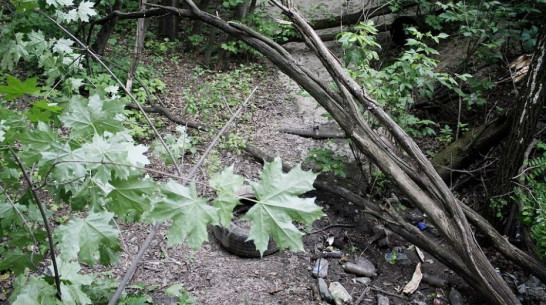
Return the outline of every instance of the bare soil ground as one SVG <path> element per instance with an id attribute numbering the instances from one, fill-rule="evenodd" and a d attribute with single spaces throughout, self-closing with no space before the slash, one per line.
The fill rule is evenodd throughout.
<path id="1" fill-rule="evenodd" d="M 360 304 L 376 304 L 378 294 L 387 295 L 392 304 L 448 304 L 447 298 L 448 290 L 424 284 L 411 296 L 403 296 L 400 291 L 410 279 L 419 260 L 412 245 L 395 236 L 391 236 L 389 245 L 381 247 L 376 243 L 371 243 L 372 227 L 377 224 L 350 203 L 324 192 L 313 192 L 308 196 L 316 196 L 316 202 L 322 206 L 327 216 L 317 221 L 304 237 L 305 251 L 296 253 L 287 251 L 258 259 L 240 258 L 225 251 L 210 233 L 208 242 L 196 251 L 187 246 L 167 247 L 164 227 L 151 245 L 131 282 L 136 285 L 153 288 L 150 292 L 157 304 L 176 304 L 176 300 L 165 295 L 162 290 L 174 284 L 182 284 L 193 295 L 197 297 L 197 304 L 327 304 L 316 295 L 317 280 L 311 276 L 311 269 L 329 237 L 333 237 L 335 248 L 346 254 L 341 258 L 328 258 L 330 269 L 326 278 L 327 282 L 339 281 L 356 300 L 368 286 L 370 287 Z M 251 114 L 231 128 L 230 132 L 243 131 L 251 143 L 273 156 L 278 156 L 293 165 L 304 160 L 311 147 L 333 147 L 339 151 L 349 151 L 342 139 L 334 143 L 326 140 L 318 141 L 278 132 L 279 127 L 310 128 L 327 122 L 311 98 L 300 95 L 298 87 L 273 67 L 264 62 L 265 71 L 254 83 L 259 87 L 248 108 Z M 164 79 L 170 92 L 163 102 L 174 112 L 182 116 L 185 103 L 182 90 L 201 80 L 189 77 L 200 59 L 184 55 L 179 62 L 166 63 L 170 68 Z M 149 227 L 138 225 L 126 225 L 122 229 L 124 253 L 121 264 L 109 270 L 119 279 L 124 273 L 148 233 Z M 220 156 L 222 166 L 234 165 L 236 172 L 250 179 L 255 179 L 258 175 L 261 165 L 250 156 L 221 150 Z M 423 272 L 449 280 L 463 293 L 469 302 L 475 302 L 473 291 L 452 272 L 425 253 Z M 346 273 L 341 266 L 345 261 L 355 261 L 359 257 L 366 257 L 376 266 L 379 274 L 366 285 L 356 281 L 357 276 Z M 410 261 L 406 264 L 387 262 L 385 256 L 396 246 L 403 247 Z M 292 45 L 287 48 L 309 66 L 317 66 L 316 62 L 307 56 L 301 45 Z M 357 192 L 362 179 L 356 166 L 347 168 L 350 178 L 346 183 L 355 185 Z M 198 180 L 207 180 L 207 170 L 198 173 Z M 199 147 L 197 155 L 189 156 L 190 160 L 199 158 L 205 148 Z M 191 160 L 184 165 L 186 173 L 193 164 Z M 187 120 L 199 118 L 186 116 Z M 422 234 L 432 234 L 429 230 Z"/>

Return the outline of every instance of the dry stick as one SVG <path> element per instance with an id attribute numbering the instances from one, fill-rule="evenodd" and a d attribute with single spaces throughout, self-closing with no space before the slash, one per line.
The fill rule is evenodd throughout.
<path id="1" fill-rule="evenodd" d="M 142 52 L 145 33 L 145 18 L 139 18 L 137 23 L 137 27 L 135 41 L 134 56 L 127 78 L 126 87 L 128 91 L 132 91 L 133 77 L 135 72 L 138 66 L 139 61 L 141 52 Z M 145 7 L 148 0 L 141 0 L 141 4 L 140 9 L 141 12 L 145 11 Z"/>
<path id="2" fill-rule="evenodd" d="M 329 225 L 311 232 L 307 233 L 307 235 L 315 234 L 329 229 L 331 228 L 338 227 L 347 227 L 351 228 L 356 226 L 352 224 L 331 224 L 333 225 Z"/>
<path id="3" fill-rule="evenodd" d="M 376 286 L 372 286 L 371 289 L 377 292 L 398 298 L 402 299 L 403 300 L 408 300 L 408 298 L 406 296 L 400 295 L 394 293 L 388 292 L 379 288 L 376 287 Z"/>
<path id="4" fill-rule="evenodd" d="M 131 262 L 131 264 L 120 284 L 113 295 L 109 301 L 108 305 L 115 305 L 122 293 L 127 284 L 131 279 L 135 272 L 142 257 L 148 248 L 151 242 L 155 236 L 159 228 L 159 223 L 154 223 L 150 232 L 145 241 L 142 245 L 139 251 L 135 257 Z"/>
<path id="5" fill-rule="evenodd" d="M 369 292 L 371 288 L 368 286 L 367 286 L 362 293 L 359 298 L 355 301 L 353 305 L 359 305 L 362 300 L 364 299 L 365 295 Z"/>
<path id="6" fill-rule="evenodd" d="M 223 127 L 218 133 L 199 160 L 194 167 L 190 170 L 189 177 L 193 177 L 195 173 L 200 166 L 208 155 L 212 149 L 217 143 L 220 138 L 225 132 L 227 129 L 239 115 L 255 92 L 257 90 L 258 86 L 256 86 L 243 103 L 238 109 L 232 116 L 230 119 Z"/>
<path id="7" fill-rule="evenodd" d="M 131 264 L 118 288 L 110 300 L 108 305 L 113 305 L 116 303 L 127 284 L 131 279 L 135 272 L 142 257 L 153 239 L 159 228 L 159 224 L 155 223 L 152 228 L 146 240 L 141 247 L 141 248 L 136 257 L 132 260 Z M 191 178 L 195 175 L 195 173 L 206 157 L 217 143 L 219 139 L 225 131 L 237 117 L 240 113 L 246 104 L 250 99 L 258 87 L 255 87 L 254 89 L 247 98 L 237 111 L 224 126 L 220 131 L 213 141 L 207 148 L 203 155 L 196 165 L 190 170 L 188 177 Z"/>
<path id="8" fill-rule="evenodd" d="M 25 180 L 28 184 L 31 191 L 38 207 L 43 220 L 46 231 L 50 249 L 50 258 L 51 258 L 54 271 L 54 278 L 57 291 L 57 298 L 62 301 L 61 289 L 60 282 L 60 274 L 59 274 L 55 255 L 55 251 L 52 234 L 47 215 L 41 203 L 41 201 L 36 191 L 35 186 L 30 178 L 17 154 L 10 148 L 9 149 L 11 153 L 22 172 Z"/>

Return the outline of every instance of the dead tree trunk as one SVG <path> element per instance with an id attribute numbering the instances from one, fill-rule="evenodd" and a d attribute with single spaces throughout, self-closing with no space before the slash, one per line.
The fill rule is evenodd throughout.
<path id="1" fill-rule="evenodd" d="M 494 183 L 492 188 L 494 196 L 501 196 L 510 193 L 513 189 L 514 185 L 512 179 L 518 175 L 523 163 L 526 149 L 532 141 L 539 118 L 545 105 L 546 95 L 546 27 L 543 26 L 534 52 L 533 57 L 526 80 L 518 98 L 517 103 L 510 117 L 511 121 L 511 128 L 502 154 Z M 516 211 L 509 206 L 503 215 L 507 215 L 509 209 Z M 510 229 L 511 223 L 508 223 L 506 228 Z M 512 201 L 512 205 L 517 204 Z"/>
<path id="2" fill-rule="evenodd" d="M 334 91 L 328 81 L 322 81 L 305 67 L 298 65 L 292 56 L 279 45 L 242 24 L 224 21 L 218 17 L 201 11 L 191 0 L 186 0 L 191 12 L 198 18 L 245 42 L 266 56 L 282 71 L 294 80 L 320 103 L 332 116 L 361 151 L 381 168 L 410 200 L 425 213 L 430 216 L 431 220 L 449 243 L 451 249 L 436 249 L 432 240 L 414 233 L 409 227 L 404 237 L 427 250 L 466 279 L 469 283 L 478 289 L 491 304 L 519 304 L 518 300 L 507 285 L 497 273 L 475 240 L 461 206 L 426 157 L 413 141 L 366 92 L 366 90 L 349 77 L 339 62 L 327 49 L 312 29 L 298 12 L 284 6 L 276 0 L 270 0 L 276 5 L 289 17 L 305 39 L 310 48 L 315 52 L 329 72 L 339 91 Z M 368 111 L 390 133 L 398 146 L 379 136 L 363 119 L 361 114 L 363 110 Z M 382 212 L 388 214 L 392 222 L 400 223 L 400 227 L 404 228 L 407 223 L 403 222 L 393 209 L 383 207 Z M 400 147 L 403 152 L 396 151 L 396 147 Z M 503 246 L 510 246 L 500 241 Z"/>
<path id="3" fill-rule="evenodd" d="M 146 23 L 144 18 L 140 18 L 142 19 L 138 19 L 135 40 L 134 57 L 130 69 L 129 69 L 126 83 L 126 87 L 129 92 L 131 92 L 132 88 L 134 73 L 135 73 L 139 63 L 140 57 L 144 44 L 144 40 L 146 29 Z M 140 10 L 144 12 L 147 0 L 141 0 L 141 6 Z"/>

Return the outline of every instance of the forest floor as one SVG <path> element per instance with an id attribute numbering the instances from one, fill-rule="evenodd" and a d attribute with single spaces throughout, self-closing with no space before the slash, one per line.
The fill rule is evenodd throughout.
<path id="1" fill-rule="evenodd" d="M 329 268 L 326 283 L 339 282 L 351 295 L 354 301 L 363 295 L 359 304 L 377 304 L 379 295 L 387 296 L 391 304 L 450 304 L 448 296 L 452 286 L 462 293 L 465 304 L 483 304 L 474 288 L 469 286 L 450 270 L 426 253 L 422 265 L 422 272 L 445 280 L 450 284 L 443 288 L 423 282 L 412 295 L 404 295 L 401 290 L 411 279 L 419 259 L 414 246 L 392 234 L 387 245 L 380 245 L 372 240 L 376 223 L 357 209 L 353 204 L 323 191 L 310 192 L 327 215 L 315 222 L 303 237 L 305 252 L 283 251 L 258 259 L 241 258 L 226 251 L 210 231 L 208 242 L 196 250 L 185 245 L 166 248 L 166 228 L 162 228 L 143 258 L 127 292 L 133 294 L 143 290 L 153 297 L 155 304 L 165 305 L 176 304 L 176 300 L 164 294 L 163 290 L 175 284 L 180 284 L 197 298 L 197 304 L 326 304 L 317 294 L 317 279 L 312 276 L 311 271 L 324 247 L 332 240 L 334 249 L 344 253 L 343 258 L 327 258 Z M 292 166 L 305 160 L 311 148 L 329 148 L 349 160 L 353 157 L 346 140 L 316 140 L 279 132 L 279 128 L 312 129 L 336 126 L 324 116 L 325 111 L 318 107 L 315 101 L 301 92 L 296 84 L 263 59 L 255 59 L 255 64 L 247 68 L 233 64 L 230 70 L 241 70 L 237 77 L 247 80 L 251 88 L 258 87 L 241 117 L 229 130 L 274 157 L 278 156 Z M 228 110 L 219 116 L 201 114 L 189 115 L 184 111 L 188 106 L 188 95 L 205 96 L 217 72 L 200 69 L 202 57 L 186 53 L 176 56 L 165 56 L 156 68 L 163 72 L 162 80 L 167 84 L 168 95 L 163 98 L 164 105 L 175 115 L 187 120 L 205 122 L 213 125 L 231 115 Z M 195 179 L 206 182 L 210 172 L 233 164 L 235 172 L 249 179 L 257 179 L 262 165 L 253 157 L 232 147 L 216 148 Z M 149 226 L 131 224 L 121 226 L 124 251 L 120 265 L 103 269 L 112 277 L 120 279 L 148 233 Z M 366 258 L 376 266 L 377 274 L 366 284 L 362 278 L 345 272 L 343 266 L 344 262 L 355 262 L 360 257 Z M 345 170 L 349 178 L 329 177 L 350 186 L 355 192 L 363 193 L 370 177 L 365 177 L 356 165 L 348 164 Z M 320 67 L 319 63 L 302 44 L 294 43 L 285 46 L 290 53 L 307 67 Z M 200 157 L 213 135 L 190 130 L 190 135 L 200 139 L 196 154 L 190 155 L 182 170 L 187 173 Z M 507 276 L 524 280 L 524 274 L 508 265 L 495 251 L 487 253 L 494 265 Z M 465 48 L 451 45 L 444 48 L 449 52 L 442 63 L 444 67 L 459 58 L 458 51 Z M 404 214 L 410 218 L 421 213 L 406 205 Z M 386 259 L 396 249 L 400 250 L 398 260 Z M 330 48 L 341 57 L 336 43 L 329 43 Z M 172 131 L 177 126 L 171 122 L 163 129 Z M 430 228 L 421 234 L 435 234 L 434 229 Z M 320 77 L 326 77 L 325 71 L 315 70 Z M 325 5 L 334 5 L 337 1 L 325 1 Z M 174 172 L 172 167 L 163 167 L 165 171 Z M 436 241 L 441 244 L 443 238 L 435 236 Z M 161 166 L 156 159 L 156 168 Z M 226 89 L 226 94 L 234 93 Z M 237 96 L 242 100 L 247 96 Z"/>
<path id="2" fill-rule="evenodd" d="M 326 304 L 317 294 L 317 279 L 310 274 L 317 258 L 328 243 L 332 240 L 334 249 L 344 253 L 343 258 L 325 258 L 330 263 L 326 283 L 338 282 L 350 293 L 354 301 L 363 295 L 360 304 L 377 304 L 378 295 L 386 296 L 392 304 L 450 304 L 448 296 L 452 286 L 462 293 L 465 304 L 484 304 L 473 287 L 469 287 L 460 277 L 425 252 L 422 264 L 422 272 L 448 281 L 449 285 L 444 288 L 422 282 L 412 295 L 402 295 L 402 289 L 410 281 L 420 259 L 414 246 L 393 234 L 385 246 L 372 241 L 375 223 L 351 203 L 323 191 L 314 191 L 306 195 L 316 198 L 316 203 L 322 207 L 326 216 L 315 222 L 303 237 L 305 252 L 283 251 L 261 258 L 241 258 L 226 251 L 209 231 L 209 240 L 198 249 L 183 245 L 166 248 L 166 227 L 162 227 L 144 256 L 126 292 L 130 294 L 143 292 L 153 297 L 154 304 L 165 305 L 177 304 L 176 299 L 165 294 L 164 289 L 179 283 L 197 299 L 196 304 Z M 248 69 L 235 65 L 230 70 L 242 70 L 240 77 L 248 80 L 250 88 L 258 87 L 240 118 L 229 130 L 274 157 L 278 156 L 292 166 L 305 161 L 311 148 L 330 148 L 350 161 L 351 151 L 345 140 L 316 140 L 279 132 L 279 128 L 311 129 L 327 125 L 333 127 L 313 99 L 301 93 L 297 85 L 263 59 L 255 59 L 255 64 Z M 198 55 L 185 53 L 174 56 L 166 54 L 158 64 L 145 57 L 143 65 L 149 65 L 161 72 L 168 93 L 161 101 L 173 115 L 191 121 L 201 121 L 213 126 L 220 117 L 206 117 L 203 113 L 192 115 L 185 113 L 188 95 L 206 94 L 206 87 L 217 72 L 200 69 L 202 58 Z M 249 179 L 257 179 L 262 165 L 253 157 L 232 147 L 215 149 L 196 176 L 197 181 L 206 182 L 211 172 L 233 164 L 235 172 Z M 94 268 L 100 276 L 121 279 L 149 233 L 150 226 L 142 224 L 120 224 L 123 251 L 120 265 Z M 347 185 L 355 192 L 363 194 L 364 189 L 369 189 L 369 177 L 364 177 L 357 165 L 349 163 L 345 169 L 348 178 L 329 177 Z M 377 274 L 368 281 L 344 271 L 343 263 L 356 262 L 359 257 L 366 258 L 376 266 Z M 198 140 L 196 154 L 188 155 L 182 169 L 186 174 L 200 157 L 214 134 L 191 130 L 188 134 Z M 293 43 L 286 46 L 291 53 L 308 67 L 319 67 L 317 60 L 310 56 L 303 44 Z M 497 252 L 489 252 L 489 258 L 502 272 L 520 279 L 526 278 L 519 270 L 512 269 Z M 162 132 L 174 131 L 177 125 L 158 115 L 152 116 L 167 123 Z M 154 160 L 154 168 L 174 173 L 172 166 L 161 165 L 159 160 Z M 410 218 L 421 213 L 407 205 L 403 213 Z M 430 227 L 421 234 L 431 234 L 440 245 L 443 240 Z M 398 259 L 386 259 L 398 248 Z M 232 114 L 226 111 L 221 114 L 223 121 Z M 325 1 L 326 5 L 331 5 L 345 1 Z M 325 71 L 316 70 L 319 77 L 325 77 Z M 407 260 L 402 259 L 401 253 L 407 255 Z M 333 51 L 337 47 L 330 42 Z M 353 6 L 360 1 L 351 1 Z M 448 58 L 457 58 L 453 53 Z"/>
<path id="3" fill-rule="evenodd" d="M 322 191 L 316 191 L 307 195 L 316 197 L 316 203 L 322 207 L 326 216 L 315 222 L 303 239 L 306 251 L 298 252 L 286 251 L 257 259 L 241 258 L 227 252 L 209 231 L 209 240 L 197 251 L 185 245 L 167 248 L 164 227 L 160 232 L 143 258 L 128 290 L 135 293 L 145 287 L 157 304 L 176 304 L 176 300 L 163 294 L 164 289 L 176 284 L 182 284 L 197 300 L 197 304 L 326 304 L 317 295 L 317 281 L 310 272 L 322 250 L 328 243 L 328 238 L 333 238 L 333 248 L 345 254 L 342 258 L 328 258 L 329 268 L 326 283 L 339 282 L 352 296 L 354 301 L 365 292 L 360 304 L 376 304 L 378 295 L 384 295 L 390 299 L 390 304 L 448 304 L 449 288 L 422 283 L 414 294 L 407 296 L 400 292 L 412 277 L 419 259 L 415 247 L 392 234 L 388 244 L 381 246 L 372 241 L 374 220 L 364 215 L 353 204 Z M 350 155 L 350 149 L 345 140 L 315 140 L 279 132 L 279 128 L 311 129 L 331 124 L 313 99 L 301 93 L 297 85 L 268 63 L 258 59 L 255 67 L 243 74 L 253 75 L 249 79 L 252 88 L 258 88 L 239 120 L 228 132 L 242 135 L 251 143 L 272 156 L 278 156 L 291 165 L 304 161 L 310 148 L 331 148 L 341 155 Z M 198 88 L 208 85 L 216 72 L 196 69 L 200 64 L 201 57 L 186 54 L 176 57 L 166 56 L 161 65 L 168 93 L 162 101 L 172 113 L 187 120 L 204 121 L 213 124 L 218 117 L 204 118 L 203 113 L 192 115 L 184 113 L 187 102 L 187 88 Z M 249 179 L 257 179 L 262 165 L 251 156 L 228 149 L 217 148 L 197 176 L 197 181 L 206 181 L 211 170 L 234 164 L 235 172 Z M 106 269 L 110 275 L 119 279 L 124 273 L 149 231 L 149 226 L 125 225 L 121 227 L 124 252 L 121 265 Z M 476 291 L 448 269 L 425 252 L 422 267 L 424 273 L 444 279 L 463 294 L 466 304 L 481 304 Z M 364 284 L 362 278 L 345 272 L 342 266 L 346 261 L 355 262 L 360 257 L 365 257 L 377 267 L 377 276 L 371 278 L 371 282 Z M 349 178 L 344 182 L 357 192 L 362 193 L 369 177 L 363 177 L 357 166 L 349 164 L 345 169 Z M 320 66 L 302 44 L 292 43 L 286 48 L 307 67 Z M 190 160 L 184 164 L 183 171 L 187 173 L 203 151 L 212 135 L 191 131 L 189 135 L 201 137 L 202 144 L 197 144 L 197 154 L 187 156 Z M 407 255 L 407 259 L 387 260 L 388 255 L 397 249 Z M 407 217 L 421 214 L 410 207 L 405 207 Z M 174 130 L 176 124 L 170 123 L 164 130 Z M 435 234 L 430 228 L 421 234 Z M 319 76 L 325 76 L 324 71 L 316 70 Z M 436 236 L 437 243 L 442 243 L 442 239 Z M 335 50 L 336 46 L 331 42 L 330 47 Z M 233 69 L 245 69 L 235 65 Z M 174 171 L 167 166 L 165 171 Z M 229 117 L 229 111 L 223 114 Z"/>

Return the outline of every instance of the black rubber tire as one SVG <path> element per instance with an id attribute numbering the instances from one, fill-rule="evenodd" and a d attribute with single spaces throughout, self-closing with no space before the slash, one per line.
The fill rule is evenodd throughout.
<path id="1" fill-rule="evenodd" d="M 241 257 L 254 258 L 258 258 L 262 257 L 256 248 L 253 241 L 246 241 L 249 234 L 249 229 L 245 229 L 238 226 L 233 223 L 232 222 L 229 229 L 221 226 L 213 226 L 213 232 L 216 238 L 227 251 Z M 273 239 L 270 237 L 268 248 L 264 251 L 263 256 L 271 255 L 279 250 Z"/>

